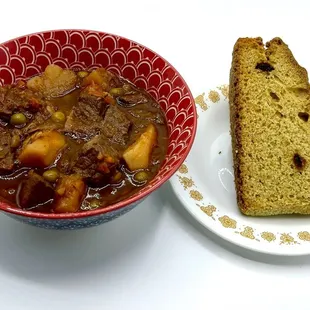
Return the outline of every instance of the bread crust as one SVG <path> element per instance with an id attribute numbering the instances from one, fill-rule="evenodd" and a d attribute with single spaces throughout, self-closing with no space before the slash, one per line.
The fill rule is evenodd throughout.
<path id="1" fill-rule="evenodd" d="M 238 121 L 239 105 L 239 86 L 238 81 L 242 75 L 242 71 L 240 68 L 240 55 L 239 51 L 244 47 L 251 46 L 258 49 L 264 48 L 263 41 L 261 37 L 255 38 L 239 38 L 234 46 L 233 53 L 232 63 L 230 73 L 229 92 L 230 114 L 230 121 L 231 133 L 232 147 L 234 170 L 235 181 L 235 185 L 237 201 L 238 206 L 242 213 L 246 214 L 247 207 L 246 203 L 243 198 L 242 181 L 241 173 L 240 156 L 242 155 L 241 132 L 242 130 L 240 122 Z"/>

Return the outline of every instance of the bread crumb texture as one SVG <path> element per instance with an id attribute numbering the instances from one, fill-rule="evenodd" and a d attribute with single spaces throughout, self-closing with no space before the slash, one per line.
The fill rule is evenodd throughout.
<path id="1" fill-rule="evenodd" d="M 288 46 L 279 38 L 274 38 L 264 46 L 262 38 L 239 38 L 234 46 L 229 88 L 230 108 L 230 117 L 234 163 L 235 182 L 238 206 L 244 214 L 252 216 L 266 216 L 282 214 L 310 214 L 310 122 L 309 118 L 310 110 L 310 92 L 307 71 L 298 64 Z M 283 243 L 292 243 L 288 234 L 281 238 Z M 266 240 L 271 239 L 266 234 Z"/>

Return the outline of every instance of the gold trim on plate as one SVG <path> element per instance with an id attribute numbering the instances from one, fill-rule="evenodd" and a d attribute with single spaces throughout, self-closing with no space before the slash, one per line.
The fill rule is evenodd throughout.
<path id="1" fill-rule="evenodd" d="M 303 232 L 299 232 L 298 235 L 299 239 L 303 241 L 310 241 L 310 233 L 307 231 L 301 231 Z"/>
<path id="2" fill-rule="evenodd" d="M 213 214 L 216 210 L 216 207 L 213 205 L 201 206 L 197 204 L 204 213 L 210 217 L 212 217 L 214 220 Z"/>
<path id="3" fill-rule="evenodd" d="M 209 100 L 210 100 L 214 103 L 218 102 L 220 100 L 220 96 L 218 92 L 213 90 L 211 90 L 208 95 Z"/>
<path id="4" fill-rule="evenodd" d="M 224 99 L 228 99 L 229 91 L 229 85 L 225 84 L 227 85 L 223 84 L 225 85 L 220 85 L 222 86 L 216 87 L 221 91 L 222 95 L 226 98 Z"/>
<path id="5" fill-rule="evenodd" d="M 178 170 L 179 172 L 183 174 L 187 174 L 188 172 L 188 166 L 187 168 L 186 164 L 183 163 Z"/>
<path id="6" fill-rule="evenodd" d="M 240 232 L 240 235 L 246 238 L 254 240 L 255 238 L 254 233 L 254 229 L 252 227 L 246 226 L 243 231 Z"/>
<path id="7" fill-rule="evenodd" d="M 183 186 L 184 190 L 186 190 L 191 187 L 195 185 L 193 180 L 191 179 L 193 178 L 183 177 L 178 175 L 179 180 L 180 182 Z"/>
<path id="8" fill-rule="evenodd" d="M 218 219 L 222 225 L 223 227 L 228 228 L 236 229 L 237 225 L 237 224 L 236 220 L 235 220 L 231 218 L 226 215 L 223 216 L 218 218 Z"/>
<path id="9" fill-rule="evenodd" d="M 205 93 L 203 93 L 199 95 L 195 98 L 195 103 L 199 105 L 203 111 L 205 111 L 209 108 L 208 107 L 204 99 L 204 97 Z"/>
<path id="10" fill-rule="evenodd" d="M 199 191 L 195 190 L 190 190 L 190 197 L 195 200 L 199 201 L 203 200 L 203 196 L 202 195 Z"/>
<path id="11" fill-rule="evenodd" d="M 276 240 L 276 236 L 273 233 L 265 231 L 266 232 L 261 233 L 261 237 L 265 240 L 269 242 L 272 242 Z"/>

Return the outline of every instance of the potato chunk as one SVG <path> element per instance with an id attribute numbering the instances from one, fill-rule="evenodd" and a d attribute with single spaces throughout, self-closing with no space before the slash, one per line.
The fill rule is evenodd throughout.
<path id="1" fill-rule="evenodd" d="M 97 84 L 97 85 L 101 86 L 104 91 L 108 91 L 112 88 L 121 84 L 118 78 L 111 72 L 110 72 L 103 68 L 99 68 L 97 69 L 92 71 L 89 75 L 84 78 L 82 82 L 82 86 L 85 86 L 93 84 Z"/>
<path id="2" fill-rule="evenodd" d="M 85 194 L 86 186 L 82 179 L 79 175 L 76 174 L 72 175 L 64 176 L 60 181 L 56 189 L 56 193 L 54 203 L 54 211 L 57 213 L 61 213 L 76 212 L 79 208 L 82 200 Z"/>
<path id="3" fill-rule="evenodd" d="M 83 79 L 82 86 L 85 86 L 93 84 L 93 83 L 100 86 L 102 85 L 105 79 L 104 78 L 104 74 L 101 73 L 104 73 L 105 69 L 101 70 L 97 69 L 98 70 L 93 70 L 90 74 Z"/>
<path id="4" fill-rule="evenodd" d="M 139 169 L 145 169 L 148 167 L 153 147 L 157 140 L 157 132 L 155 126 L 151 123 L 146 129 L 146 131 L 131 145 L 123 152 L 123 157 L 131 171 Z"/>
<path id="5" fill-rule="evenodd" d="M 63 95 L 67 92 L 75 87 L 77 80 L 76 74 L 72 71 L 67 69 L 62 69 L 61 67 L 52 64 L 47 66 L 44 72 L 41 76 L 36 76 L 30 79 L 27 83 L 27 87 L 31 90 L 36 92 L 46 97 L 55 97 Z"/>
<path id="6" fill-rule="evenodd" d="M 20 154 L 18 158 L 22 165 L 32 167 L 39 167 L 43 168 L 51 165 L 55 160 L 57 156 L 60 151 L 65 145 L 65 137 L 61 134 L 56 131 L 48 131 L 44 132 L 38 132 L 34 134 L 28 139 L 24 143 L 23 147 Z"/>

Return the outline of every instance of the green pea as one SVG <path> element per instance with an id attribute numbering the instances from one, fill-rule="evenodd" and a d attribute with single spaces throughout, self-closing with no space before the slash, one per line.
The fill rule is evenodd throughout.
<path id="1" fill-rule="evenodd" d="M 109 95 L 116 96 L 120 96 L 124 94 L 124 89 L 122 88 L 112 88 L 109 93 L 111 94 Z"/>
<path id="2" fill-rule="evenodd" d="M 139 171 L 141 172 L 136 173 L 134 177 L 138 182 L 142 182 L 147 180 L 148 178 L 148 173 L 144 171 Z"/>
<path id="3" fill-rule="evenodd" d="M 66 119 L 65 114 L 63 112 L 59 111 L 58 111 L 52 114 L 52 120 L 55 122 L 60 123 L 64 123 Z"/>
<path id="4" fill-rule="evenodd" d="M 6 154 L 7 156 L 8 150 L 1 147 L 0 148 L 0 159 L 1 159 L 5 158 Z"/>
<path id="5" fill-rule="evenodd" d="M 20 144 L 21 140 L 19 135 L 13 135 L 11 139 L 11 147 L 13 148 L 17 148 Z"/>
<path id="6" fill-rule="evenodd" d="M 124 92 L 128 92 L 132 91 L 132 86 L 129 84 L 124 84 L 123 87 Z"/>
<path id="7" fill-rule="evenodd" d="M 13 125 L 22 125 L 26 123 L 27 121 L 27 120 L 26 116 L 22 113 L 16 113 L 11 116 L 10 123 Z"/>
<path id="8" fill-rule="evenodd" d="M 43 174 L 43 178 L 49 182 L 53 183 L 56 182 L 59 177 L 59 173 L 57 169 L 52 169 L 45 171 Z"/>
<path id="9" fill-rule="evenodd" d="M 101 200 L 96 199 L 92 199 L 89 203 L 89 205 L 91 209 L 95 209 L 99 208 L 101 204 L 100 201 Z"/>
<path id="10" fill-rule="evenodd" d="M 90 73 L 86 71 L 80 71 L 77 73 L 78 77 L 83 78 L 84 78 Z"/>
<path id="11" fill-rule="evenodd" d="M 117 171 L 112 178 L 112 181 L 115 182 L 119 182 L 120 181 L 122 177 L 122 173 L 118 171 Z"/>

